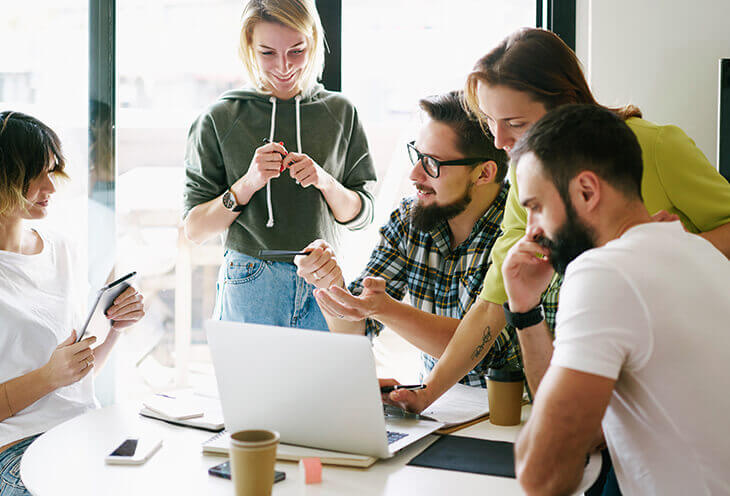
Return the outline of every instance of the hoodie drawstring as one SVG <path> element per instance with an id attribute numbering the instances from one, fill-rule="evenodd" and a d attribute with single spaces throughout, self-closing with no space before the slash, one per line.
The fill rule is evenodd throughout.
<path id="1" fill-rule="evenodd" d="M 301 126 L 300 107 L 301 95 L 295 95 L 295 102 L 296 127 L 297 147 L 297 152 L 301 154 L 302 152 L 301 137 Z M 272 206 L 270 181 L 267 181 L 266 192 L 268 215 L 268 219 L 266 227 L 270 228 L 274 226 L 273 206 Z M 269 138 L 270 143 L 274 141 L 276 113 L 277 99 L 273 96 L 268 100 L 272 103 L 271 124 Z"/>
<path id="2" fill-rule="evenodd" d="M 271 181 L 269 180 L 266 186 L 266 194 L 268 214 L 268 219 L 266 227 L 270 228 L 274 226 L 274 222 L 272 202 L 271 197 Z M 270 131 L 269 136 L 269 142 L 273 142 L 275 129 L 276 111 L 277 102 L 276 98 L 272 96 L 269 100 L 272 104 L 271 121 Z"/>
<path id="3" fill-rule="evenodd" d="M 297 145 L 298 153 L 302 154 L 301 137 L 301 128 L 300 109 L 300 105 L 301 95 L 295 95 L 295 107 L 296 123 Z"/>

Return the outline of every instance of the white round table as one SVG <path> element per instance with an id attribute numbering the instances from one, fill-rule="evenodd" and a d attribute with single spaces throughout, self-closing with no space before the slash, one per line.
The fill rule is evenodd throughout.
<path id="1" fill-rule="evenodd" d="M 214 495 L 233 495 L 232 482 L 208 475 L 208 468 L 224 461 L 223 457 L 202 454 L 201 445 L 213 433 L 169 424 L 138 416 L 139 404 L 122 404 L 89 412 L 55 427 L 38 438 L 26 451 L 21 464 L 21 478 L 34 496 L 56 496 L 60 494 L 71 494 L 75 496 Z M 328 466 L 323 467 L 323 483 L 307 486 L 300 480 L 298 466 L 295 462 L 277 462 L 276 469 L 286 472 L 286 479 L 274 485 L 273 495 L 377 495 L 400 496 L 410 494 L 422 496 L 450 494 L 497 494 L 505 496 L 524 494 L 515 479 L 443 470 L 406 466 L 408 462 L 438 437 L 431 435 L 400 452 L 393 458 L 379 461 L 368 469 Z M 146 464 L 139 466 L 105 465 L 104 458 L 125 438 L 146 434 L 161 437 L 164 445 Z M 497 427 L 486 421 L 460 431 L 456 435 L 514 442 L 521 427 Z M 600 471 L 600 455 L 593 455 L 584 473 L 581 492 L 591 485 Z M 523 419 L 528 415 L 529 407 L 523 409 Z"/>

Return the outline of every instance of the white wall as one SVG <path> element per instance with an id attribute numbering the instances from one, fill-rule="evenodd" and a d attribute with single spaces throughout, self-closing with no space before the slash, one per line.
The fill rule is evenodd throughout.
<path id="1" fill-rule="evenodd" d="M 662 124 L 675 124 L 682 128 L 697 144 L 713 165 L 717 167 L 718 58 L 730 56 L 730 0 L 577 0 L 576 51 L 585 68 L 589 83 L 598 101 L 607 106 L 619 106 L 630 102 L 639 106 L 648 120 Z"/>

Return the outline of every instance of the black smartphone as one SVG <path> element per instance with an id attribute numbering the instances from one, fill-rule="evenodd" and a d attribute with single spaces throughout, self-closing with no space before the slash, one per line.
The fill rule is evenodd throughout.
<path id="1" fill-rule="evenodd" d="M 75 343 L 81 341 L 85 335 L 88 329 L 90 323 L 95 314 L 100 312 L 106 312 L 113 304 L 115 299 L 131 285 L 137 273 L 136 271 L 128 274 L 116 280 L 101 288 L 97 293 L 95 301 L 90 310 L 86 320 L 83 326 L 79 331 Z"/>
<path id="2" fill-rule="evenodd" d="M 231 480 L 230 461 L 225 462 L 220 464 L 212 467 L 208 469 L 208 473 L 211 475 Z M 284 480 L 286 476 L 285 472 L 275 471 L 274 479 L 274 483 Z"/>

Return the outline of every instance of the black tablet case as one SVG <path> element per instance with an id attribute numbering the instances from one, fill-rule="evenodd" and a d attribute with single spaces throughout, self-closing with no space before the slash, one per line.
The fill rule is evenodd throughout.
<path id="1" fill-rule="evenodd" d="M 436 441 L 409 462 L 408 465 L 507 477 L 515 478 L 514 457 L 514 443 L 487 440 L 458 436 L 446 435 Z"/>

